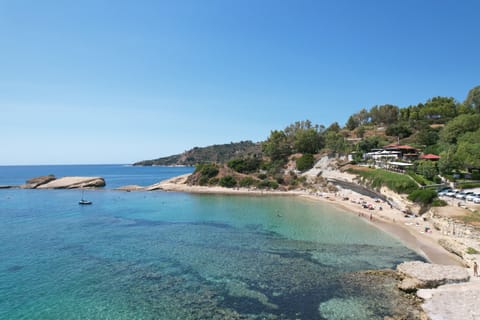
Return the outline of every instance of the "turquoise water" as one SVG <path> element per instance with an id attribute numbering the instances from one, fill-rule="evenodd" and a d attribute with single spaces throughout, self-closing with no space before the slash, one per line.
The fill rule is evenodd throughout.
<path id="1" fill-rule="evenodd" d="M 358 270 L 391 268 L 400 262 L 419 258 L 416 254 L 356 216 L 325 205 L 289 197 L 260 197 L 193 195 L 183 193 L 91 191 L 87 194 L 93 205 L 81 207 L 77 203 L 81 193 L 75 190 L 0 190 L 0 319 L 380 319 L 391 313 L 391 306 L 385 301 L 379 301 L 378 293 L 344 280 Z"/>

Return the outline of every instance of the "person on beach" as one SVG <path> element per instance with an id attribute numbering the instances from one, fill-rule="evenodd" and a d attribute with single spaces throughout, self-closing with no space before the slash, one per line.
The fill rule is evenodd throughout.
<path id="1" fill-rule="evenodd" d="M 476 277 L 478 277 L 478 266 L 476 262 L 476 260 L 473 264 L 473 275 Z"/>

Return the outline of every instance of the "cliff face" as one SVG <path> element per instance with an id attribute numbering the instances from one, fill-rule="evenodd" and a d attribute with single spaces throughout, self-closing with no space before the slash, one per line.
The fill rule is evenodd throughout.
<path id="1" fill-rule="evenodd" d="M 133 165 L 140 166 L 150 166 L 154 165 L 163 166 L 173 166 L 177 165 L 188 166 L 193 166 L 199 163 L 213 162 L 218 163 L 223 163 L 235 158 L 248 157 L 255 155 L 261 155 L 261 143 L 254 143 L 250 141 L 242 141 L 242 142 L 210 146 L 206 147 L 196 147 L 181 154 L 174 155 L 151 160 L 146 160 L 134 163 Z"/>

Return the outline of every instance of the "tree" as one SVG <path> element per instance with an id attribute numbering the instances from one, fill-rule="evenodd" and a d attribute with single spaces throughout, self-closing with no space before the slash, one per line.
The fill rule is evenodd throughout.
<path id="1" fill-rule="evenodd" d="M 448 174 L 450 173 L 455 169 L 460 167 L 460 163 L 458 161 L 455 156 L 456 148 L 453 144 L 447 150 L 440 153 L 440 159 L 438 162 L 438 169 L 441 174 Z"/>
<path id="2" fill-rule="evenodd" d="M 399 109 L 397 106 L 386 104 L 388 105 L 376 106 L 372 107 L 370 111 L 370 117 L 372 122 L 377 125 L 389 125 L 395 123 L 399 118 Z"/>
<path id="3" fill-rule="evenodd" d="M 339 122 L 335 122 L 331 124 L 325 131 L 326 132 L 332 132 L 336 133 L 340 132 L 341 128 L 339 124 L 337 123 Z"/>
<path id="4" fill-rule="evenodd" d="M 312 168 L 314 164 L 314 158 L 312 154 L 305 154 L 296 160 L 296 166 L 299 171 L 303 171 L 308 170 Z"/>
<path id="5" fill-rule="evenodd" d="M 325 146 L 330 149 L 330 150 L 335 152 L 344 153 L 347 149 L 347 145 L 345 139 L 343 135 L 334 131 L 330 131 L 326 130 L 328 131 L 324 134 L 325 142 Z"/>
<path id="6" fill-rule="evenodd" d="M 287 158 L 291 154 L 291 150 L 286 134 L 282 131 L 275 130 L 270 132 L 271 133 L 268 139 L 263 143 L 262 148 L 264 153 L 271 158 L 272 161 L 279 160 L 283 160 Z"/>
<path id="7" fill-rule="evenodd" d="M 470 90 L 464 103 L 465 106 L 472 109 L 477 113 L 480 113 L 480 86 L 476 86 Z"/>
<path id="8" fill-rule="evenodd" d="M 309 153 L 313 154 L 318 152 L 323 146 L 323 139 L 321 135 L 313 128 L 308 128 L 310 129 L 298 130 L 294 138 L 294 147 L 295 151 L 302 153 Z"/>
<path id="9" fill-rule="evenodd" d="M 360 124 L 360 121 L 353 115 L 351 115 L 348 119 L 346 124 L 346 128 L 351 131 L 355 130 Z"/>
<path id="10" fill-rule="evenodd" d="M 442 142 L 450 144 L 455 144 L 460 136 L 467 132 L 475 131 L 480 128 L 480 114 L 476 114 L 472 115 L 468 114 L 463 114 L 465 115 L 460 115 L 447 123 L 440 133 L 440 138 Z"/>
<path id="11" fill-rule="evenodd" d="M 438 140 L 439 136 L 438 132 L 430 127 L 428 125 L 427 127 L 423 127 L 420 131 L 419 130 L 415 136 L 416 143 L 423 146 L 428 146 L 436 144 Z"/>
<path id="12" fill-rule="evenodd" d="M 416 172 L 421 175 L 423 175 L 426 179 L 431 180 L 438 174 L 438 170 L 434 162 L 427 160 L 422 160 L 417 162 Z"/>
<path id="13" fill-rule="evenodd" d="M 228 175 L 221 178 L 220 177 L 219 184 L 220 186 L 228 188 L 232 188 L 236 186 L 237 185 L 237 181 L 236 180 L 233 176 Z"/>
<path id="14" fill-rule="evenodd" d="M 458 139 L 458 146 L 455 154 L 455 158 L 465 167 L 480 168 L 480 129 L 474 132 L 470 132 L 466 133 Z"/>
<path id="15" fill-rule="evenodd" d="M 402 123 L 398 123 L 388 126 L 388 127 L 386 131 L 386 135 L 391 136 L 399 137 L 400 138 L 404 138 L 409 136 L 413 133 L 412 132 L 408 126 L 406 124 Z"/>
<path id="16" fill-rule="evenodd" d="M 373 149 L 378 148 L 386 143 L 378 136 L 371 136 L 359 142 L 357 146 L 357 150 L 363 153 L 369 152 Z"/>

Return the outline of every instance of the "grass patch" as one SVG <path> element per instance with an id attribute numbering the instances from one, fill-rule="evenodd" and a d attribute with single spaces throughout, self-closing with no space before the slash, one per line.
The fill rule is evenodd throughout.
<path id="1" fill-rule="evenodd" d="M 392 172 L 381 169 L 363 169 L 351 168 L 346 171 L 355 174 L 361 177 L 365 181 L 373 188 L 378 189 L 383 186 L 385 186 L 394 191 L 398 193 L 408 194 L 418 189 L 418 187 L 414 181 L 407 175 Z"/>
<path id="2" fill-rule="evenodd" d="M 471 247 L 468 247 L 466 251 L 467 254 L 479 254 L 480 252 L 475 249 Z"/>
<path id="3" fill-rule="evenodd" d="M 460 189 L 463 189 L 476 188 L 480 187 L 480 183 L 478 182 L 463 182 L 461 183 L 457 183 L 456 187 Z"/>
<path id="4" fill-rule="evenodd" d="M 417 174 L 412 171 L 407 171 L 407 174 L 411 177 L 419 184 L 423 186 L 430 185 L 428 184 L 433 184 L 432 182 L 426 179 L 422 176 Z"/>
<path id="5" fill-rule="evenodd" d="M 441 207 L 446 206 L 448 205 L 446 201 L 445 201 L 441 199 L 437 198 L 433 200 L 431 205 L 434 207 Z"/>

